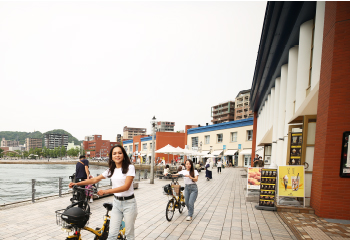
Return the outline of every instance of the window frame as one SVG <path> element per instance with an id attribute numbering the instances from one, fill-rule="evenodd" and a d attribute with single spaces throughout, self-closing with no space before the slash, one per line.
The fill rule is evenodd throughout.
<path id="1" fill-rule="evenodd" d="M 235 132 L 231 132 L 230 135 L 230 142 L 236 142 L 238 141 L 238 132 L 237 131 Z M 233 134 L 236 133 L 235 141 L 233 139 Z"/>
<path id="2" fill-rule="evenodd" d="M 223 133 L 218 133 L 216 138 L 216 142 L 219 143 L 223 143 Z M 219 135 L 221 135 L 221 141 L 219 141 Z"/>

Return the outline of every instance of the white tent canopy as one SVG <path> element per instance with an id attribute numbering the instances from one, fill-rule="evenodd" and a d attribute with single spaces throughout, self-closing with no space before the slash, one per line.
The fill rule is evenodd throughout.
<path id="1" fill-rule="evenodd" d="M 224 150 L 216 150 L 211 153 L 211 154 L 215 156 L 219 156 L 222 152 Z"/>

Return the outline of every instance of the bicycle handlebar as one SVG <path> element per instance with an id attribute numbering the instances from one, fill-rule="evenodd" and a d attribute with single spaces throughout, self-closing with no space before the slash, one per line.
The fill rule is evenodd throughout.
<path id="1" fill-rule="evenodd" d="M 94 190 L 92 189 L 83 188 L 79 186 L 75 185 L 73 186 L 73 190 L 78 191 L 85 191 L 94 192 Z"/>

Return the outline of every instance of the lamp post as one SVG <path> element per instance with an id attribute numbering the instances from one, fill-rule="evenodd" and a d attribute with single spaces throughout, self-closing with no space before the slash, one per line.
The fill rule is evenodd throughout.
<path id="1" fill-rule="evenodd" d="M 155 116 L 154 116 L 151 121 L 152 127 L 152 152 L 151 163 L 150 180 L 150 184 L 154 184 L 154 169 L 155 153 L 155 130 L 156 120 Z"/>
<path id="2" fill-rule="evenodd" d="M 200 143 L 200 153 L 202 153 L 202 140 Z M 202 163 L 202 156 L 200 154 L 200 159 L 199 163 Z"/>

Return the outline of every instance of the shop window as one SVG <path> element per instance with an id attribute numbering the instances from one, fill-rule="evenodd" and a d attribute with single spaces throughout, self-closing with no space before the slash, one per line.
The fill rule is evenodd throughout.
<path id="1" fill-rule="evenodd" d="M 217 143 L 222 143 L 223 141 L 223 134 L 217 134 Z"/>
<path id="2" fill-rule="evenodd" d="M 192 147 L 198 147 L 198 137 L 192 137 Z"/>
<path id="3" fill-rule="evenodd" d="M 237 132 L 231 132 L 231 142 L 237 142 Z"/>
<path id="4" fill-rule="evenodd" d="M 142 146 L 142 150 L 147 150 L 147 144 L 143 144 Z"/>
<path id="5" fill-rule="evenodd" d="M 150 143 L 150 148 L 152 151 L 152 143 Z"/>
<path id="6" fill-rule="evenodd" d="M 132 145 L 130 145 L 129 148 L 129 152 L 132 152 L 133 148 L 132 150 Z"/>
<path id="7" fill-rule="evenodd" d="M 205 138 L 205 144 L 210 144 L 210 135 L 206 135 Z"/>
<path id="8" fill-rule="evenodd" d="M 135 144 L 135 152 L 138 152 L 138 144 Z"/>
<path id="9" fill-rule="evenodd" d="M 248 130 L 247 133 L 247 141 L 252 141 L 253 134 L 253 130 Z"/>

